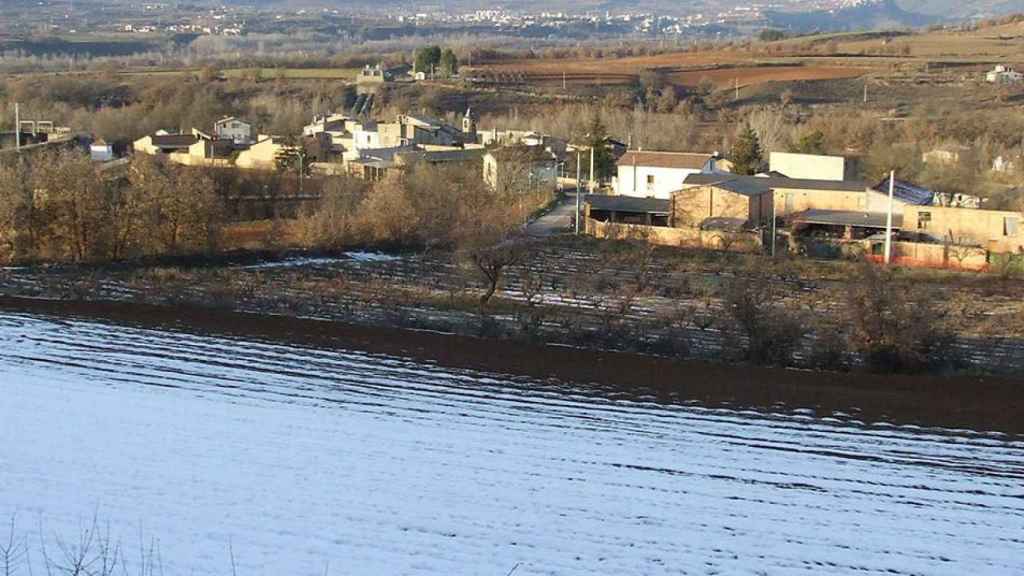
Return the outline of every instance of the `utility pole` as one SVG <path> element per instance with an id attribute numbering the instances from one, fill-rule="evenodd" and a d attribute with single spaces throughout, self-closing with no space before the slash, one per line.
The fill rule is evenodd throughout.
<path id="1" fill-rule="evenodd" d="M 581 193 L 582 193 L 581 180 L 581 152 L 577 147 L 576 195 L 576 203 L 575 234 L 579 235 L 580 231 Z"/>
<path id="2" fill-rule="evenodd" d="M 894 193 L 894 169 L 890 174 L 888 205 L 886 224 L 885 248 L 884 261 L 888 266 L 891 260 L 891 245 L 892 225 L 893 215 Z"/>
<path id="3" fill-rule="evenodd" d="M 868 100 L 868 80 L 865 78 L 863 97 L 863 103 L 867 104 Z"/>
<path id="4" fill-rule="evenodd" d="M 734 101 L 738 101 L 739 99 L 739 90 L 738 77 L 736 77 L 734 81 L 735 91 Z"/>
<path id="5" fill-rule="evenodd" d="M 17 102 L 14 104 L 15 114 L 15 128 L 16 146 L 16 150 L 20 151 L 21 144 L 20 131 L 20 106 Z"/>
<path id="6" fill-rule="evenodd" d="M 589 186 L 589 193 L 592 194 L 594 193 L 595 182 L 594 178 L 595 158 L 595 150 L 593 146 L 591 146 L 590 153 L 590 170 L 589 177 L 590 175 Z"/>
<path id="7" fill-rule="evenodd" d="M 563 70 L 562 87 L 563 91 L 567 90 L 566 89 L 566 72 L 564 71 Z"/>

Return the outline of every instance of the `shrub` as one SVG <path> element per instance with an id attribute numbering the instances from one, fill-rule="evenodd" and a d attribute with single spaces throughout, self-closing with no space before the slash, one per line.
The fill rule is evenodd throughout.
<path id="1" fill-rule="evenodd" d="M 725 289 L 725 304 L 737 327 L 747 340 L 744 352 L 745 359 L 755 364 L 787 366 L 793 363 L 796 349 L 805 332 L 801 318 L 791 308 L 784 305 L 784 288 L 775 278 L 770 264 L 762 261 L 755 261 L 750 269 L 732 281 Z"/>
<path id="2" fill-rule="evenodd" d="M 890 269 L 882 269 L 866 262 L 858 267 L 848 282 L 849 319 L 851 327 L 851 343 L 854 350 L 862 354 L 869 370 L 882 373 L 899 372 L 916 372 L 954 367 L 961 364 L 954 347 L 955 337 L 944 324 L 945 315 L 939 311 L 932 298 L 921 289 L 897 278 L 896 273 Z"/>

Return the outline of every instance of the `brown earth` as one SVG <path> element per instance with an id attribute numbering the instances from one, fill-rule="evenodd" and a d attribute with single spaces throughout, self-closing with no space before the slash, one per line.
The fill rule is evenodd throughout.
<path id="1" fill-rule="evenodd" d="M 552 60 L 540 59 L 524 59 L 473 68 L 472 74 L 517 76 L 523 78 L 528 84 L 543 85 L 561 85 L 563 77 L 567 85 L 625 85 L 634 82 L 644 70 L 650 70 L 662 74 L 673 84 L 689 87 L 696 86 L 704 77 L 708 77 L 720 88 L 733 85 L 738 78 L 741 87 L 775 81 L 821 80 L 859 77 L 877 70 L 877 65 L 842 65 L 836 62 L 829 62 L 805 64 L 797 59 L 767 62 L 758 61 L 748 54 L 725 52 L 688 52 L 610 59 L 581 58 Z"/>

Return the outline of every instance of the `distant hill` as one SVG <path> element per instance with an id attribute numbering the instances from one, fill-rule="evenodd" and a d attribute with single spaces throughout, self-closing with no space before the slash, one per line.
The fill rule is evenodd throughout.
<path id="1" fill-rule="evenodd" d="M 795 13 L 772 11 L 764 13 L 770 27 L 802 32 L 811 31 L 844 31 L 870 29 L 913 27 L 924 26 L 942 20 L 939 16 L 910 12 L 902 8 L 893 0 L 862 0 L 846 7 L 832 11 L 812 11 Z"/>
<path id="2" fill-rule="evenodd" d="M 996 16 L 1002 16 L 1024 11 L 1024 2 L 1017 0 L 900 0 L 900 5 L 906 10 L 914 13 L 937 16 L 952 19 L 985 18 Z"/>

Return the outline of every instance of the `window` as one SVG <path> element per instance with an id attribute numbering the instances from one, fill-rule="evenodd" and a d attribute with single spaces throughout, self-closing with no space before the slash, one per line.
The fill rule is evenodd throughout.
<path id="1" fill-rule="evenodd" d="M 931 212 L 919 212 L 918 217 L 917 228 L 920 230 L 927 230 L 931 221 Z"/>
<path id="2" fill-rule="evenodd" d="M 1013 236 L 1017 235 L 1019 227 L 1019 218 L 1015 216 L 1004 217 L 1004 236 Z"/>
<path id="3" fill-rule="evenodd" d="M 646 178 L 646 182 L 648 187 L 652 187 L 654 185 L 655 179 L 654 175 L 647 175 Z"/>

